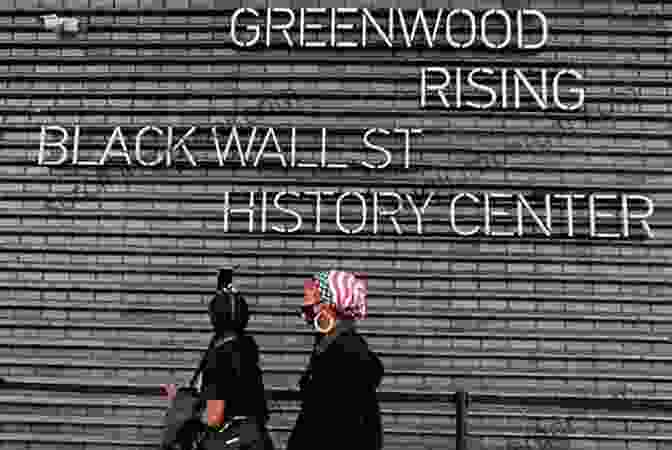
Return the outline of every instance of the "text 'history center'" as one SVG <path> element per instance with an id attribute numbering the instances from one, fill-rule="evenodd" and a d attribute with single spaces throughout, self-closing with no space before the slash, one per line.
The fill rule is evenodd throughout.
<path id="1" fill-rule="evenodd" d="M 280 233 L 323 232 L 323 225 L 330 221 L 342 234 L 377 233 L 382 232 L 384 224 L 391 224 L 397 234 L 425 234 L 428 226 L 462 236 L 480 236 L 521 237 L 526 234 L 538 234 L 549 237 L 553 236 L 603 238 L 617 239 L 631 237 L 634 227 L 638 227 L 636 233 L 643 231 L 648 238 L 653 238 L 654 234 L 648 220 L 654 214 L 654 204 L 650 198 L 639 194 L 625 194 L 593 193 L 588 194 L 568 193 L 544 194 L 542 202 L 533 202 L 533 195 L 518 193 L 484 192 L 461 192 L 446 194 L 431 190 L 421 194 L 410 192 L 403 193 L 378 191 L 368 192 L 349 191 L 317 191 L 246 192 L 224 193 L 224 231 L 231 232 L 234 219 L 249 232 L 276 232 Z"/>

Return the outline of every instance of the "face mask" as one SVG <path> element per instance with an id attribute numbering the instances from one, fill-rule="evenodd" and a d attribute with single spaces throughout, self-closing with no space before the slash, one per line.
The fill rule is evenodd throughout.
<path id="1" fill-rule="evenodd" d="M 304 281 L 304 298 L 301 310 L 301 315 L 307 323 L 312 323 L 317 315 L 319 311 L 320 296 L 319 289 L 319 285 L 317 281 L 313 279 Z"/>

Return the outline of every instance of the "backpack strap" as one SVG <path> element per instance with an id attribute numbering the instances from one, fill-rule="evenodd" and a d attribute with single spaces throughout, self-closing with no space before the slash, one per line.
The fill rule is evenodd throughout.
<path id="1" fill-rule="evenodd" d="M 215 335 L 213 335 L 206 350 L 203 354 L 200 361 L 198 366 L 189 382 L 188 386 L 193 389 L 199 376 L 204 369 L 207 362 L 207 358 L 212 349 L 214 348 L 218 339 Z"/>

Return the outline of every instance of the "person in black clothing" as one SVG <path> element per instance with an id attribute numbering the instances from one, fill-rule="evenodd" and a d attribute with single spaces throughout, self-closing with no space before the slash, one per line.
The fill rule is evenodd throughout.
<path id="1" fill-rule="evenodd" d="M 287 450 L 302 450 L 306 449 L 333 450 L 355 449 L 362 450 L 381 450 L 383 445 L 383 435 L 379 405 L 376 392 L 384 372 L 383 363 L 370 349 L 366 341 L 356 330 L 355 320 L 366 318 L 366 281 L 363 275 L 345 272 L 332 271 L 319 273 L 304 285 L 304 303 L 302 311 L 304 319 L 315 326 L 317 332 L 314 349 L 307 369 L 299 383 L 302 400 L 301 409 L 287 446 Z"/>
<path id="2" fill-rule="evenodd" d="M 230 440 L 230 434 L 214 431 L 209 433 L 202 446 L 207 449 L 228 448 L 255 450 L 269 450 L 273 448 L 272 440 L 265 426 L 269 418 L 261 370 L 259 364 L 259 349 L 254 338 L 245 333 L 249 318 L 248 305 L 243 297 L 232 288 L 218 291 L 209 304 L 209 314 L 216 336 L 213 352 L 208 358 L 203 372 L 201 386 L 201 398 L 207 401 L 207 423 L 211 431 L 235 423 L 242 434 L 244 445 L 231 443 L 227 446 L 226 441 Z"/>

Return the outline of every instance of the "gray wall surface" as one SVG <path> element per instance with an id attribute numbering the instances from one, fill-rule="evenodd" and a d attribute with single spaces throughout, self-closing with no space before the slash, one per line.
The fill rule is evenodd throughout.
<path id="1" fill-rule="evenodd" d="M 537 52 L 434 49 L 391 50 L 382 48 L 327 50 L 273 48 L 242 51 L 229 44 L 226 24 L 233 8 L 270 6 L 261 2 L 214 1 L 2 0 L 0 8 L 0 377 L 39 384 L 33 389 L 0 391 L 0 447 L 6 449 L 135 449 L 155 446 L 166 402 L 157 395 L 123 393 L 126 387 L 142 388 L 187 379 L 209 337 L 205 305 L 213 291 L 217 266 L 240 263 L 237 280 L 257 312 L 250 326 L 261 347 L 267 387 L 293 387 L 307 361 L 312 336 L 295 312 L 302 299 L 302 281 L 315 271 L 333 268 L 368 271 L 371 317 L 360 326 L 388 369 L 381 391 L 449 393 L 460 387 L 475 393 L 654 399 L 672 398 L 672 282 L 671 145 L 670 104 L 672 3 L 664 1 L 546 0 L 320 2 L 322 7 L 519 9 L 540 8 L 550 20 L 550 42 Z M 460 236 L 451 230 L 447 202 L 428 210 L 422 235 L 417 235 L 412 213 L 399 218 L 407 233 L 398 236 L 388 221 L 375 236 L 370 229 L 348 237 L 336 228 L 333 202 L 325 206 L 323 229 L 290 234 L 246 232 L 247 218 L 234 214 L 229 232 L 223 228 L 225 192 L 321 190 L 412 193 L 420 199 L 433 189 L 446 199 L 459 192 L 519 192 L 541 194 L 606 192 L 647 195 L 655 201 L 651 240 L 635 226 L 629 238 L 601 239 L 587 237 L 585 207 L 576 213 L 581 230 L 572 238 L 559 218 L 550 239 L 532 228 L 521 237 Z M 328 127 L 334 160 L 348 161 L 361 156 L 361 129 L 415 127 L 426 131 L 414 146 L 412 168 L 404 169 L 398 157 L 386 171 L 284 168 L 270 158 L 263 168 L 218 167 L 206 127 L 188 146 L 204 162 L 194 169 L 183 163 L 171 168 L 37 166 L 41 124 L 82 125 L 81 152 L 85 158 L 98 158 L 115 125 L 123 125 L 132 149 L 134 132 L 147 125 L 179 127 L 179 135 L 191 126 L 233 123 L 262 126 Z M 672 417 L 657 411 L 610 411 L 548 406 L 521 407 L 474 404 L 470 407 L 470 450 L 660 450 L 672 448 Z M 575 68 L 585 76 L 586 106 L 578 112 L 526 110 L 421 110 L 417 102 L 421 66 Z M 435 402 L 383 403 L 387 449 L 449 449 L 454 447 L 454 405 Z M 80 18 L 85 29 L 73 37 L 41 30 L 36 17 L 49 11 Z M 273 430 L 283 442 L 296 416 L 297 404 L 274 404 Z M 299 157 L 319 159 L 319 143 L 314 135 L 301 135 Z M 343 222 L 354 229 L 360 213 L 348 202 Z M 273 7 L 312 7 L 317 1 L 272 2 Z M 619 232 L 617 220 L 601 219 L 601 231 Z M 67 386 L 87 386 L 108 391 L 68 393 Z M 307 218 L 315 213 L 309 202 L 293 204 Z M 464 223 L 478 223 L 481 210 L 473 209 Z M 288 218 L 272 210 L 269 217 L 277 224 Z"/>

